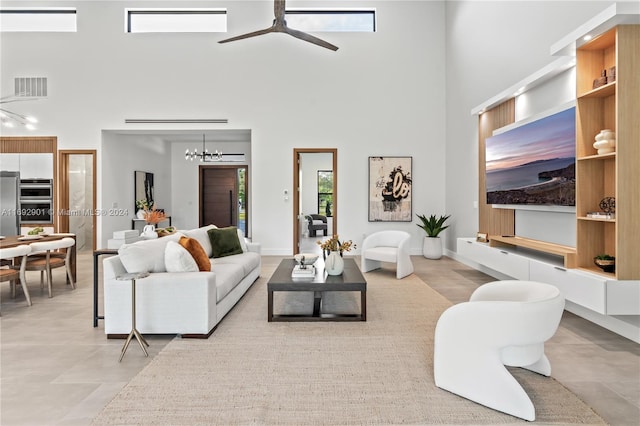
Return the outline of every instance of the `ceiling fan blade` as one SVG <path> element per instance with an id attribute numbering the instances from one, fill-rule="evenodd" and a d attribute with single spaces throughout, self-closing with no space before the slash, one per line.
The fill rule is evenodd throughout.
<path id="1" fill-rule="evenodd" d="M 269 33 L 274 32 L 274 28 L 273 26 L 268 28 L 241 35 L 226 39 L 218 41 L 218 43 L 225 43 L 233 41 L 240 40 L 257 36 Z"/>
<path id="2" fill-rule="evenodd" d="M 297 38 L 326 48 L 334 51 L 338 51 L 338 47 L 319 38 L 304 32 L 286 27 L 283 31 L 292 36 Z"/>

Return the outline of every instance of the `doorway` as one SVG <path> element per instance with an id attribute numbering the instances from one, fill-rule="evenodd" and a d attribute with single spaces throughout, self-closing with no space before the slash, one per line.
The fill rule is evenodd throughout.
<path id="1" fill-rule="evenodd" d="M 214 224 L 219 227 L 235 226 L 242 230 L 245 236 L 249 237 L 248 196 L 248 167 L 244 165 L 237 166 L 229 165 L 222 166 L 199 166 L 199 226 Z"/>
<path id="2" fill-rule="evenodd" d="M 294 160 L 293 175 L 294 184 L 293 199 L 293 221 L 294 225 L 293 232 L 294 239 L 293 244 L 293 254 L 309 251 L 320 251 L 316 241 L 326 238 L 323 229 L 317 230 L 310 230 L 307 216 L 313 214 L 322 216 L 321 220 L 327 220 L 327 236 L 337 234 L 338 201 L 337 190 L 337 148 L 294 148 L 293 156 Z"/>
<path id="3" fill-rule="evenodd" d="M 96 162 L 96 150 L 59 150 L 60 200 L 58 214 L 58 226 L 59 232 L 68 232 L 76 234 L 76 251 L 88 250 L 92 251 L 96 249 L 96 214 L 94 214 L 96 207 L 96 182 L 95 178 Z"/>

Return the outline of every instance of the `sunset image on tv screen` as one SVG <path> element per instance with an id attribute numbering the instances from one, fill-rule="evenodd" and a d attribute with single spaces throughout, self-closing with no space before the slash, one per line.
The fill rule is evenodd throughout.
<path id="1" fill-rule="evenodd" d="M 486 188 L 488 204 L 515 204 L 575 206 L 575 106 L 565 110 L 490 137 L 486 139 Z"/>

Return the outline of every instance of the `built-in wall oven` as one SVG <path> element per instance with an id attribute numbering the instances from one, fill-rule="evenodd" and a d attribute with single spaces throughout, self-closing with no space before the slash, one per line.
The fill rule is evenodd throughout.
<path id="1" fill-rule="evenodd" d="M 53 222 L 53 182 L 49 179 L 21 179 L 19 189 L 20 215 L 20 224 L 40 224 Z"/>

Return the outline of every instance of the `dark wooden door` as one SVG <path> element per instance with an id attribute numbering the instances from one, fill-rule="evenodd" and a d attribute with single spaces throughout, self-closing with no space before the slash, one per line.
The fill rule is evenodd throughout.
<path id="1" fill-rule="evenodd" d="M 200 167 L 200 226 L 204 226 L 213 224 L 219 227 L 236 226 L 238 222 L 238 188 L 237 169 L 234 167 L 229 168 L 223 167 Z"/>

